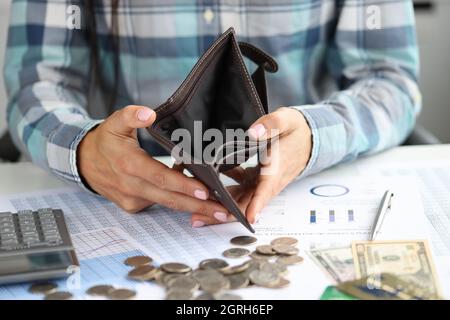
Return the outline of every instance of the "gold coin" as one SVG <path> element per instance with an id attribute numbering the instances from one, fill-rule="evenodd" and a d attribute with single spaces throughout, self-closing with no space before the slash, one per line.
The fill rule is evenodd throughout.
<path id="1" fill-rule="evenodd" d="M 250 265 L 247 263 L 242 263 L 242 264 L 234 266 L 232 266 L 222 270 L 220 270 L 223 274 L 228 275 L 239 273 L 240 273 L 248 269 Z"/>
<path id="2" fill-rule="evenodd" d="M 262 254 L 256 251 L 253 251 L 250 255 L 251 258 L 258 260 L 268 260 L 273 256 Z"/>
<path id="3" fill-rule="evenodd" d="M 88 294 L 94 296 L 108 296 L 109 292 L 115 289 L 114 288 L 114 287 L 110 285 L 97 285 L 92 287 L 91 287 L 85 292 Z"/>
<path id="4" fill-rule="evenodd" d="M 33 294 L 49 294 L 57 291 L 57 284 L 50 282 L 40 282 L 38 283 L 33 284 L 29 287 L 28 291 Z"/>
<path id="5" fill-rule="evenodd" d="M 136 256 L 128 257 L 124 262 L 125 264 L 129 266 L 135 267 L 148 264 L 152 262 L 153 261 L 151 257 L 146 256 L 138 255 L 140 256 Z"/>
<path id="6" fill-rule="evenodd" d="M 232 244 L 237 245 L 243 246 L 252 244 L 256 242 L 258 240 L 254 237 L 250 236 L 239 236 L 232 238 L 230 241 Z"/>
<path id="7" fill-rule="evenodd" d="M 260 245 L 256 247 L 256 251 L 260 254 L 267 255 L 275 255 L 276 253 L 273 249 L 272 245 Z"/>
<path id="8" fill-rule="evenodd" d="M 170 273 L 186 273 L 192 271 L 192 269 L 188 266 L 182 263 L 165 263 L 160 266 L 163 271 Z"/>
<path id="9" fill-rule="evenodd" d="M 148 265 L 142 265 L 135 268 L 128 273 L 128 277 L 134 280 L 147 281 L 153 279 L 157 271 L 157 270 L 154 266 Z"/>
<path id="10" fill-rule="evenodd" d="M 295 238 L 289 237 L 280 237 L 271 241 L 271 245 L 288 245 L 292 246 L 297 244 L 298 242 L 299 241 Z"/>
<path id="11" fill-rule="evenodd" d="M 133 290 L 125 289 L 121 288 L 123 289 L 115 289 L 111 291 L 108 295 L 109 298 L 115 300 L 125 300 L 134 298 L 136 296 L 136 292 Z"/>
<path id="12" fill-rule="evenodd" d="M 296 247 L 290 246 L 292 245 L 276 244 L 278 245 L 273 245 L 273 250 L 277 253 L 281 255 L 297 255 L 299 251 Z"/>
<path id="13" fill-rule="evenodd" d="M 68 300 L 73 298 L 73 296 L 70 292 L 62 291 L 57 291 L 46 295 L 44 299 L 47 300 Z"/>

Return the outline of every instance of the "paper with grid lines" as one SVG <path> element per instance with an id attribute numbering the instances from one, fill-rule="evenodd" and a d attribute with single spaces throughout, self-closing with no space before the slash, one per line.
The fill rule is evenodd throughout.
<path id="1" fill-rule="evenodd" d="M 156 261 L 160 263 L 174 261 L 182 261 L 193 266 L 197 264 L 199 260 L 209 258 L 226 249 L 227 243 L 219 234 L 209 228 L 192 228 L 189 221 L 190 215 L 185 213 L 175 212 L 169 209 L 158 206 L 153 207 L 137 214 L 129 214 L 124 211 L 109 201 L 77 189 L 67 188 L 57 189 L 19 194 L 8 197 L 6 201 L 0 201 L 3 209 L 8 202 L 12 207 L 11 212 L 23 209 L 54 208 L 62 209 L 71 235 L 75 237 L 78 233 L 113 227 L 121 228 L 128 235 L 140 244 L 152 257 Z"/>

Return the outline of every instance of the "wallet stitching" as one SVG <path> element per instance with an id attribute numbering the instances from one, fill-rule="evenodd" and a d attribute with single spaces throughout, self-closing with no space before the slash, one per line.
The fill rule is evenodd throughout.
<path id="1" fill-rule="evenodd" d="M 243 46 L 251 49 L 257 54 L 268 60 L 269 63 L 272 64 L 272 67 L 270 71 L 274 72 L 278 69 L 278 65 L 277 64 L 272 57 L 271 57 L 262 50 L 256 47 L 245 42 L 239 42 L 239 46 Z M 264 68 L 265 69 L 267 70 L 268 69 Z"/>
<path id="2" fill-rule="evenodd" d="M 242 60 L 242 58 L 239 54 L 237 50 L 237 45 L 233 40 L 232 42 L 232 47 L 237 57 L 237 59 L 241 66 L 240 73 L 246 78 L 248 82 L 244 84 L 248 87 L 250 87 L 251 92 L 253 93 L 253 97 L 255 100 L 257 106 L 256 111 L 260 111 L 263 116 L 265 113 L 260 101 L 260 99 L 257 95 L 255 88 L 252 85 L 253 83 Z M 252 104 L 253 106 L 254 108 L 254 104 Z"/>

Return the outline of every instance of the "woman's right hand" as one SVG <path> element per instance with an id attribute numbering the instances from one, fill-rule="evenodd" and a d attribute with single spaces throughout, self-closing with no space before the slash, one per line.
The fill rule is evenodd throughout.
<path id="1" fill-rule="evenodd" d="M 78 167 L 80 175 L 89 186 L 96 192 L 115 203 L 128 212 L 137 212 L 154 204 L 159 204 L 177 210 L 189 212 L 207 216 L 218 222 L 222 222 L 227 216 L 227 210 L 216 201 L 209 199 L 208 190 L 201 182 L 165 165 L 149 156 L 139 145 L 137 138 L 137 128 L 149 127 L 156 120 L 156 113 L 148 107 L 138 106 L 128 106 L 114 113 L 97 127 L 89 132 L 83 139 L 78 147 L 77 153 Z M 200 221 L 193 220 L 191 225 L 198 227 L 202 226 Z"/>

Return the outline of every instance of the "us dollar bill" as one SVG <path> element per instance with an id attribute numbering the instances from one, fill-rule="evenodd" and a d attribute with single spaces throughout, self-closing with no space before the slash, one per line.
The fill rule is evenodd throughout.
<path id="1" fill-rule="evenodd" d="M 417 295 L 427 297 L 431 299 L 439 299 L 440 295 L 440 290 L 434 265 L 427 241 L 423 240 L 409 240 L 407 241 L 356 241 L 352 243 L 352 250 L 356 276 L 359 278 L 367 276 L 378 275 L 382 273 L 388 273 L 393 274 L 405 281 L 414 285 L 417 291 Z"/>
<path id="2" fill-rule="evenodd" d="M 309 254 L 313 260 L 320 267 L 337 283 L 353 280 L 355 279 L 355 272 L 351 247 L 349 246 L 347 247 L 341 247 L 321 249 L 314 249 L 309 251 Z"/>

